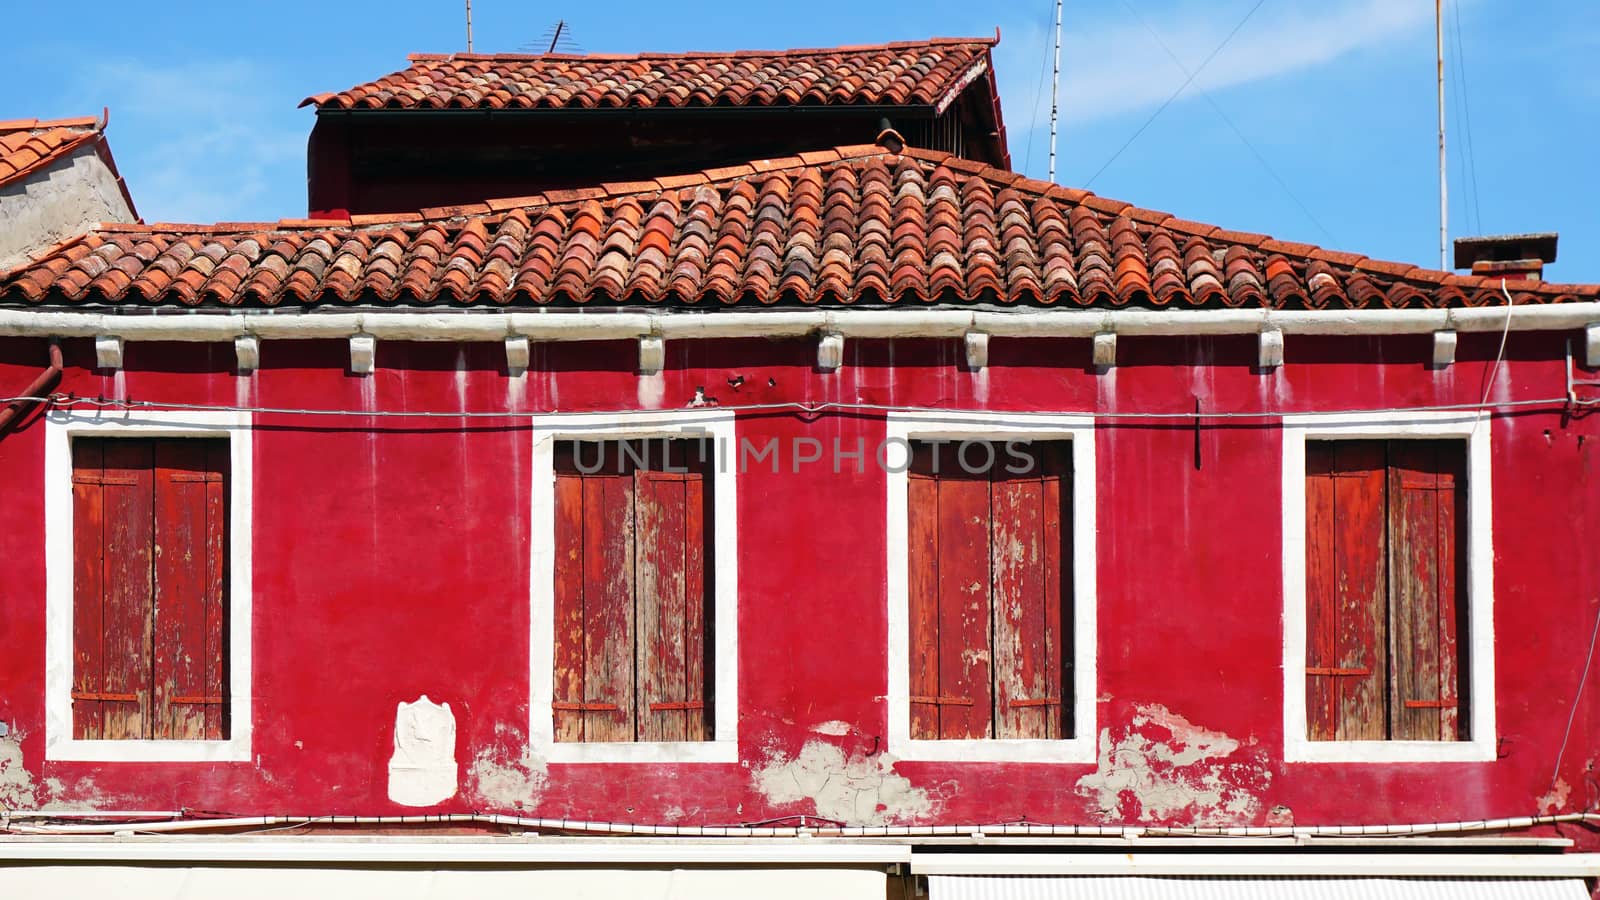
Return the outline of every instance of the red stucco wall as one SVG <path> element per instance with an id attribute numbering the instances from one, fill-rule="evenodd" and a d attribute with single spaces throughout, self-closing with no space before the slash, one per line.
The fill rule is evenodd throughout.
<path id="1" fill-rule="evenodd" d="M 1191 421 L 1103 420 L 1098 428 L 1099 714 L 1102 742 L 1234 749 L 1176 768 L 1151 749 L 1150 784 L 1195 801 L 1153 814 L 1145 787 L 1116 794 L 1111 811 L 1082 780 L 1096 765 L 892 762 L 876 757 L 886 728 L 884 475 L 812 465 L 798 475 L 756 467 L 739 482 L 740 758 L 739 764 L 551 766 L 524 786 L 505 776 L 524 749 L 528 698 L 530 431 L 516 422 L 257 416 L 254 453 L 254 764 L 107 764 L 44 761 L 45 612 L 43 426 L 36 421 L 1 440 L 0 719 L 12 728 L 36 800 L 71 807 L 214 810 L 242 814 L 403 812 L 385 798 L 395 705 L 424 693 L 456 711 L 463 790 L 437 809 L 515 811 L 598 820 L 727 824 L 816 811 L 812 801 L 775 803 L 757 775 L 817 742 L 841 748 L 849 777 L 886 794 L 874 817 L 938 821 L 1340 823 L 1439 821 L 1586 809 L 1595 802 L 1600 691 L 1589 690 L 1577 711 L 1554 795 L 1551 778 L 1600 599 L 1597 421 L 1550 407 L 1496 416 L 1492 431 L 1499 761 L 1449 764 L 1285 764 L 1282 760 L 1281 434 L 1272 420 Z M 1286 366 L 1268 374 L 1253 370 L 1254 338 L 1122 339 L 1118 368 L 1093 373 L 1088 340 L 993 340 L 988 370 L 968 373 L 957 341 L 849 342 L 840 372 L 816 373 L 814 341 L 671 341 L 658 405 L 681 408 L 700 389 L 723 405 L 798 399 L 1050 411 L 1188 411 L 1315 410 L 1478 402 L 1500 335 L 1463 335 L 1456 365 L 1429 369 L 1429 338 L 1288 338 Z M 608 410 L 642 405 L 633 343 L 536 344 L 531 374 L 508 379 L 499 345 L 380 344 L 375 375 L 350 377 L 344 342 L 265 342 L 258 375 L 235 377 L 231 345 L 128 344 L 124 373 L 97 372 L 89 341 L 71 341 L 60 391 L 178 402 L 362 409 Z M 1563 395 L 1563 334 L 1512 334 L 1495 399 L 1551 398 Z M 881 414 L 770 412 L 740 416 L 739 436 L 878 442 L 885 431 Z M 42 341 L 0 339 L 0 394 L 28 383 L 45 358 Z"/>

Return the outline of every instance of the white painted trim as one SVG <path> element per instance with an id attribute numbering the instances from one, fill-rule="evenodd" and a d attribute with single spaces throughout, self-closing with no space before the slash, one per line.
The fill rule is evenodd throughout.
<path id="1" fill-rule="evenodd" d="M 235 412 L 162 411 L 79 411 L 55 409 L 46 418 L 44 466 L 46 571 L 46 759 L 107 762 L 185 761 L 190 762 L 250 761 L 251 757 L 252 709 L 252 594 L 253 446 L 250 414 Z M 71 693 L 73 674 L 73 508 L 71 439 L 78 436 L 109 437 L 226 437 L 229 441 L 229 685 L 231 736 L 226 740 L 82 740 L 72 738 Z"/>
<path id="2" fill-rule="evenodd" d="M 979 311 L 959 309 L 869 309 L 619 313 L 583 312 L 371 311 L 356 313 L 223 312 L 189 311 L 126 315 L 70 311 L 0 309 L 0 336 L 65 337 L 117 336 L 126 340 L 231 341 L 243 334 L 268 339 L 329 339 L 365 334 L 384 340 L 431 341 L 500 341 L 511 335 L 538 340 L 602 340 L 657 336 L 667 339 L 746 337 L 797 337 L 821 332 L 836 333 L 848 338 L 959 337 L 972 330 L 1002 337 L 1091 337 L 1099 333 L 1139 336 L 1255 334 L 1276 330 L 1288 335 L 1421 334 L 1439 331 L 1498 332 L 1508 326 L 1505 306 L 1436 309 L 1290 310 L 1240 309 L 1060 309 L 1040 311 Z M 1510 330 L 1573 330 L 1600 323 L 1600 301 L 1515 306 L 1509 317 Z"/>
<path id="3" fill-rule="evenodd" d="M 1199 876 L 1301 876 L 1505 878 L 1590 878 L 1600 875 L 1600 854 L 1398 853 L 1263 853 L 1145 852 L 1123 853 L 912 853 L 911 872 L 924 875 Z"/>
<path id="4" fill-rule="evenodd" d="M 357 838 L 224 837 L 76 839 L 36 838 L 0 840 L 0 861 L 258 862 L 407 864 L 412 863 L 491 863 L 590 866 L 597 864 L 659 865 L 753 865 L 786 864 L 837 866 L 876 866 L 911 863 L 913 855 L 910 845 L 818 842 L 812 839 L 765 839 L 755 843 L 722 839 L 702 842 L 625 840 L 597 842 L 592 839 L 453 838 L 449 837 L 415 838 L 365 835 Z"/>
<path id="5" fill-rule="evenodd" d="M 732 411 L 697 409 L 655 412 L 533 417 L 530 649 L 530 741 L 534 753 L 550 762 L 584 763 L 737 762 L 738 687 L 737 458 L 735 415 Z M 714 703 L 713 740 L 698 742 L 579 743 L 555 741 L 553 721 L 554 593 L 555 566 L 553 533 L 554 503 L 553 446 L 556 440 L 688 437 L 704 434 L 717 450 L 713 478 L 714 606 Z"/>
<path id="6" fill-rule="evenodd" d="M 1491 449 L 1492 417 L 1475 413 L 1396 411 L 1331 416 L 1293 415 L 1283 417 L 1282 522 L 1284 613 L 1283 655 L 1285 760 L 1291 762 L 1424 762 L 1491 761 L 1497 758 L 1495 711 Z M 1305 444 L 1310 439 L 1416 439 L 1456 438 L 1467 441 L 1467 593 L 1469 633 L 1470 741 L 1309 741 L 1304 696 L 1306 605 L 1305 566 Z"/>
<path id="7" fill-rule="evenodd" d="M 949 761 L 1094 763 L 1096 746 L 1096 564 L 1097 556 L 1095 439 L 1093 417 L 988 411 L 976 413 L 950 412 L 895 412 L 887 417 L 885 446 L 904 454 L 906 441 L 925 438 L 1071 440 L 1073 464 L 1072 485 L 1073 683 L 1063 688 L 1073 691 L 1074 737 L 1062 740 L 912 740 L 910 726 L 909 633 L 908 477 L 904 459 L 888 460 L 886 505 L 888 662 L 887 683 L 888 751 L 903 759 Z"/>

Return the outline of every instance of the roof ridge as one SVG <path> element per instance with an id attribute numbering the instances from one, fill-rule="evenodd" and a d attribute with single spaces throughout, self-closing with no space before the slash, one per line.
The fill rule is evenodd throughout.
<path id="1" fill-rule="evenodd" d="M 0 121 L 0 132 L 31 131 L 53 129 L 86 128 L 97 132 L 102 118 L 95 116 L 80 116 L 46 120 L 31 118 L 25 118 Z"/>
<path id="2" fill-rule="evenodd" d="M 488 53 L 409 53 L 406 59 L 411 62 L 480 61 L 517 61 L 521 62 L 590 60 L 595 61 L 618 61 L 678 59 L 777 57 L 806 56 L 910 49 L 917 47 L 976 45 L 991 47 L 999 43 L 996 37 L 934 37 L 924 40 L 893 41 L 884 43 L 764 50 L 748 50 L 647 51 L 636 53 L 530 53 L 510 52 Z"/>

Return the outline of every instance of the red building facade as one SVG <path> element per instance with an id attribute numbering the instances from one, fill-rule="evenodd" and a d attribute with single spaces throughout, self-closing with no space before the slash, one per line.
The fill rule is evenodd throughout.
<path id="1" fill-rule="evenodd" d="M 20 403 L 0 447 L 5 483 L 0 798 L 17 833 L 178 828 L 219 835 L 266 826 L 375 832 L 413 827 L 383 817 L 455 814 L 417 829 L 668 834 L 690 860 L 706 835 L 906 842 L 976 841 L 925 865 L 892 854 L 824 865 L 877 867 L 947 878 L 1022 871 L 1109 875 L 1518 876 L 1568 890 L 1591 866 L 1597 694 L 1585 690 L 1600 575 L 1584 537 L 1600 531 L 1590 468 L 1600 434 L 1587 410 L 1600 348 L 1600 288 L 1435 272 L 1214 228 L 1037 181 L 955 153 L 919 148 L 885 115 L 859 143 L 627 182 L 553 187 L 533 196 L 255 226 L 108 226 L 55 249 L 0 279 L 0 384 L 25 386 L 60 346 L 60 377 L 45 404 Z M 924 91 L 995 112 L 986 50 Z M 1142 868 L 1063 855 L 1131 839 L 1162 851 Z M 938 44 L 894 50 L 938 72 Z M 1016 837 L 1015 859 L 972 834 Z M 1354 829 L 1390 842 L 1325 844 Z"/>

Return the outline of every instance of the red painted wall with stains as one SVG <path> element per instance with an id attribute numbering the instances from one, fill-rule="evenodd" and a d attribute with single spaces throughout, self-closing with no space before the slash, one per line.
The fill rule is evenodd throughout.
<path id="1" fill-rule="evenodd" d="M 485 780 L 475 760 L 512 764 L 523 751 L 528 699 L 530 432 L 513 422 L 257 416 L 254 449 L 254 748 L 259 764 L 46 762 L 43 737 L 45 616 L 43 428 L 36 417 L 1 441 L 0 719 L 11 727 L 36 801 L 75 807 L 214 810 L 242 814 L 401 813 L 385 796 L 396 703 L 425 694 L 455 710 L 462 791 L 436 809 L 517 811 L 592 820 L 727 824 L 816 811 L 811 800 L 777 804 L 757 787 L 755 772 L 815 741 L 840 747 L 855 773 L 928 793 L 918 821 L 1361 823 L 1455 820 L 1589 809 L 1595 801 L 1600 691 L 1589 690 L 1577 709 L 1555 792 L 1551 780 L 1600 598 L 1600 504 L 1596 503 L 1599 420 L 1548 407 L 1497 416 L 1492 431 L 1499 761 L 1443 764 L 1285 764 L 1282 759 L 1280 431 L 1271 420 L 1206 421 L 1198 431 L 1188 421 L 1103 420 L 1098 427 L 1099 739 L 1211 748 L 1215 756 L 1177 769 L 1157 759 L 1149 777 L 1200 801 L 1153 812 L 1139 790 L 1104 797 L 1079 783 L 1096 765 L 887 762 L 876 757 L 886 728 L 884 476 L 812 465 L 798 475 L 756 467 L 739 482 L 740 763 L 550 766 L 541 786 Z M 1456 364 L 1431 370 L 1429 337 L 1289 337 L 1284 368 L 1259 373 L 1253 337 L 1122 339 L 1118 367 L 1095 374 L 1088 340 L 993 339 L 989 369 L 966 372 L 959 341 L 850 341 L 838 373 L 817 373 L 813 340 L 670 341 L 658 405 L 681 408 L 701 389 L 724 405 L 795 400 L 1053 411 L 1191 411 L 1197 395 L 1206 411 L 1300 411 L 1478 402 L 1500 335 L 1463 335 Z M 399 410 L 606 410 L 641 406 L 634 343 L 535 344 L 532 372 L 509 379 L 499 345 L 380 343 L 375 375 L 351 377 L 344 342 L 266 342 L 257 375 L 236 377 L 231 345 L 127 344 L 125 372 L 95 371 L 89 341 L 68 341 L 62 392 L 178 402 Z M 1564 394 L 1563 333 L 1511 334 L 1495 399 L 1552 398 Z M 878 442 L 885 424 L 876 414 L 742 414 L 740 436 Z M 0 339 L 0 387 L 24 386 L 46 359 L 42 340 Z M 843 736 L 816 730 L 832 721 L 849 725 Z M 908 808 L 889 804 L 873 815 L 891 819 Z M 1583 846 L 1600 847 L 1594 835 L 1569 829 Z M 14 771 L 0 790 L 20 791 Z"/>

